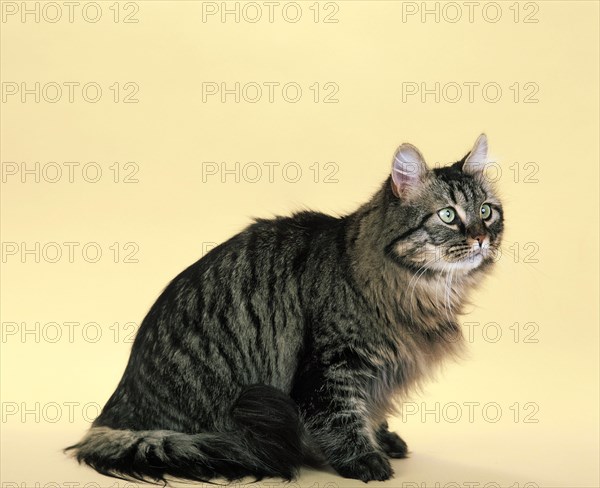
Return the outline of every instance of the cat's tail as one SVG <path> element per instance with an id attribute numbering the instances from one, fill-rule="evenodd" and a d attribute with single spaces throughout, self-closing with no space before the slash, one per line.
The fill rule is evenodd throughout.
<path id="1" fill-rule="evenodd" d="M 230 432 L 188 434 L 165 430 L 134 431 L 113 429 L 108 427 L 92 427 L 85 437 L 77 444 L 67 448 L 80 463 L 85 463 L 104 475 L 127 479 L 145 481 L 164 481 L 169 477 L 207 482 L 214 478 L 224 478 L 235 481 L 249 475 L 260 479 L 264 477 L 279 477 L 289 480 L 294 478 L 299 467 L 310 457 L 295 403 L 284 393 L 272 387 L 261 385 L 246 387 L 232 408 L 232 417 L 238 429 Z"/>

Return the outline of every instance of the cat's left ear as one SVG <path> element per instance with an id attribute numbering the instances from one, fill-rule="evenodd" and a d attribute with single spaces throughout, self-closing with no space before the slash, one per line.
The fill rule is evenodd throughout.
<path id="1" fill-rule="evenodd" d="M 469 174 L 474 174 L 483 172 L 488 161 L 488 143 L 486 134 L 481 134 L 476 141 L 472 149 L 466 157 L 462 166 L 462 171 Z"/>

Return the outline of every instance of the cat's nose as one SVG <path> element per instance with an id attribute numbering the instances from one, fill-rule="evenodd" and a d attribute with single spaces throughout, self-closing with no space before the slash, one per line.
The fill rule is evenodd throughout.
<path id="1" fill-rule="evenodd" d="M 482 247 L 486 237 L 484 234 L 477 234 L 479 235 L 475 235 L 469 236 L 468 240 L 469 244 L 473 244 L 476 242 L 478 243 L 479 247 Z"/>

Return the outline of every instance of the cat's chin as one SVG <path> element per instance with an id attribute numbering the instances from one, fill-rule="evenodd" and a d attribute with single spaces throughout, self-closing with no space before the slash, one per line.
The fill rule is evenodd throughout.
<path id="1" fill-rule="evenodd" d="M 484 260 L 484 255 L 481 253 L 479 253 L 464 259 L 450 264 L 449 271 L 459 271 L 468 272 L 473 270 L 477 268 L 482 264 Z"/>
<path id="2" fill-rule="evenodd" d="M 453 261 L 449 261 L 445 259 L 441 259 L 433 264 L 431 268 L 444 274 L 457 273 L 462 273 L 466 274 L 480 267 L 485 262 L 485 257 L 483 253 L 479 252 L 470 255 L 461 260 Z"/>

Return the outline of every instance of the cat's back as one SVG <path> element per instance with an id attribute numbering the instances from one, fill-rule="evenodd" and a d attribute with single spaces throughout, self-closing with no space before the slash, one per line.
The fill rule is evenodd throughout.
<path id="1" fill-rule="evenodd" d="M 184 308 L 190 316 L 213 316 L 222 308 L 230 308 L 232 304 L 253 297 L 255 302 L 276 300 L 275 293 L 279 296 L 299 285 L 302 275 L 330 253 L 329 247 L 339 244 L 340 225 L 343 219 L 312 211 L 303 211 L 290 216 L 281 216 L 270 219 L 257 219 L 242 231 L 214 248 L 201 258 L 181 272 L 165 287 L 148 314 L 148 319 L 154 319 L 156 315 L 163 315 L 167 311 L 180 313 Z"/>
<path id="2" fill-rule="evenodd" d="M 138 332 L 124 379 L 131 389 L 139 390 L 140 377 L 163 378 L 165 383 L 188 390 L 192 387 L 185 378 L 196 377 L 194 388 L 201 390 L 215 384 L 225 385 L 234 381 L 244 384 L 264 383 L 289 391 L 304 337 L 306 300 L 304 290 L 307 282 L 314 281 L 316 256 L 323 253 L 327 242 L 333 242 L 341 219 L 313 212 L 303 212 L 292 216 L 258 220 L 209 252 L 174 278 L 162 292 L 146 316 Z M 182 409 L 192 408 L 181 404 Z"/>
<path id="3" fill-rule="evenodd" d="M 197 286 L 201 288 L 220 286 L 228 284 L 228 288 L 255 286 L 257 280 L 278 276 L 292 278 L 312 251 L 318 248 L 324 251 L 324 244 L 335 241 L 342 219 L 322 213 L 310 211 L 302 211 L 289 216 L 279 216 L 269 219 L 259 218 L 240 232 L 212 249 L 202 257 L 178 274 L 167 286 L 158 298 L 157 303 L 171 301 L 181 295 L 184 290 Z"/>
<path id="4" fill-rule="evenodd" d="M 256 280 L 263 281 L 282 279 L 296 280 L 307 268 L 308 261 L 318 253 L 326 253 L 330 247 L 335 245 L 343 219 L 312 211 L 304 211 L 288 216 L 280 216 L 269 219 L 258 219 L 238 234 L 214 249 L 194 265 L 196 272 L 205 278 L 209 275 L 229 276 L 231 272 L 242 280 L 239 284 L 244 285 L 244 278 L 251 280 L 250 286 L 256 285 Z"/>

